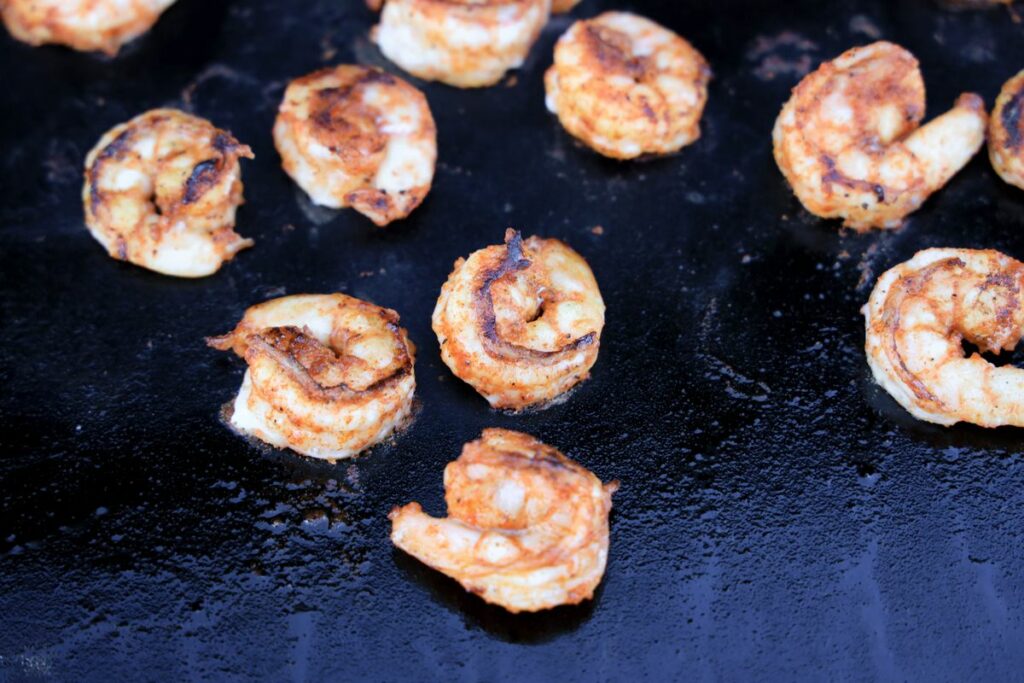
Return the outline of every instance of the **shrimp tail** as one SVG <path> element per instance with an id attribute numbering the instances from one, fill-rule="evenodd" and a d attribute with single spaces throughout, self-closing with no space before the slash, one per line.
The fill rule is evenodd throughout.
<path id="1" fill-rule="evenodd" d="M 923 167 L 927 170 L 926 183 L 935 188 L 942 187 L 971 160 L 985 142 L 985 133 L 988 122 L 984 101 L 978 94 L 964 93 L 958 97 L 953 108 L 914 131 L 906 140 L 906 145 L 921 162 Z"/>

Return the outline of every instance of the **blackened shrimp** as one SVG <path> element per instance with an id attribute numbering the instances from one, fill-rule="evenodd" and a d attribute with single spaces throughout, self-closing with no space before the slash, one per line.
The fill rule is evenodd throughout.
<path id="1" fill-rule="evenodd" d="M 927 249 L 881 275 L 863 311 L 866 323 L 866 355 L 876 381 L 916 418 L 948 426 L 961 421 L 987 427 L 1007 425 L 1024 426 L 1024 369 L 1008 366 L 995 366 L 976 352 L 967 358 L 961 343 L 966 340 L 985 352 L 1012 351 L 1024 334 L 1024 264 L 994 250 L 950 249 Z"/>
<path id="2" fill-rule="evenodd" d="M 704 57 L 685 40 L 669 30 L 643 17 L 623 12 L 607 12 L 592 19 L 578 21 L 557 41 L 553 63 L 545 75 L 546 105 L 558 118 L 568 132 L 605 156 L 622 159 L 640 156 L 672 153 L 695 141 L 700 135 L 699 123 L 707 100 L 707 86 L 711 72 Z"/>
<path id="3" fill-rule="evenodd" d="M 252 151 L 227 132 L 214 127 L 209 121 L 172 109 L 154 109 L 108 131 L 87 155 L 82 197 L 87 228 L 112 256 L 164 274 L 186 277 L 199 277 L 211 274 L 241 250 L 254 243 L 234 232 L 236 209 L 243 201 L 239 158 L 253 158 Z"/>
<path id="4" fill-rule="evenodd" d="M 586 378 L 597 359 L 605 309 L 598 286 L 585 259 L 559 240 L 534 237 L 524 240 L 516 230 L 508 229 L 505 244 L 486 247 L 457 262 L 442 290 L 432 317 L 432 325 L 440 344 L 442 358 L 455 375 L 475 388 L 497 409 L 520 409 L 550 402 Z"/>
<path id="5" fill-rule="evenodd" d="M 775 159 L 796 195 L 808 211 L 823 218 L 843 218 L 845 225 L 859 231 L 897 227 L 974 156 L 984 142 L 987 119 L 983 101 L 977 94 L 961 94 L 953 109 L 918 128 L 925 112 L 925 90 L 917 60 L 906 50 L 889 42 L 880 42 L 849 50 L 802 79 L 778 116 L 773 133 Z"/>
<path id="6" fill-rule="evenodd" d="M 114 56 L 121 46 L 149 30 L 159 17 L 176 0 L 0 0 L 0 16 L 10 33 L 17 39 L 32 45 L 60 44 L 82 51 L 101 51 Z"/>
<path id="7" fill-rule="evenodd" d="M 274 140 L 285 170 L 316 204 L 334 208 L 351 207 L 380 226 L 405 217 L 421 203 L 431 188 L 437 153 L 435 123 L 425 97 L 421 92 L 403 80 L 377 69 L 351 65 L 324 69 L 294 80 L 287 87 L 273 130 Z"/>
<path id="8" fill-rule="evenodd" d="M 426 80 L 436 80 L 458 87 L 468 88 L 492 85 L 500 80 L 508 70 L 520 67 L 550 16 L 551 0 L 386 0 L 378 26 L 373 30 L 372 37 L 386 57 L 410 74 Z M 371 0 L 371 6 L 380 4 L 380 0 Z"/>
<path id="9" fill-rule="evenodd" d="M 1024 190 L 1024 69 L 1004 85 L 998 97 L 990 119 L 988 145 L 989 154 L 992 165 L 1004 181 Z"/>
<path id="10" fill-rule="evenodd" d="M 342 294 L 325 295 L 297 295 L 275 299 L 249 308 L 236 328 L 228 334 L 206 340 L 214 349 L 232 350 L 249 364 L 240 390 L 230 409 L 230 423 L 236 430 L 270 444 L 316 458 L 335 459 L 350 457 L 384 440 L 409 420 L 415 387 L 413 347 L 395 312 Z"/>
<path id="11" fill-rule="evenodd" d="M 425 514 L 417 502 L 391 511 L 392 541 L 401 549 L 459 582 L 465 589 L 512 612 L 536 611 L 590 599 L 603 576 L 608 556 L 610 500 L 619 483 L 604 484 L 591 472 L 529 435 L 502 429 L 485 429 L 480 439 L 466 444 L 459 458 L 446 466 L 444 476 L 448 517 L 440 519 Z"/>

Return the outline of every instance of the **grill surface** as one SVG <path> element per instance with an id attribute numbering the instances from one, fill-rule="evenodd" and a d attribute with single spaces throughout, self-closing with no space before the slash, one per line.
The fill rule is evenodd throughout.
<path id="1" fill-rule="evenodd" d="M 1024 193 L 1000 182 L 982 153 L 900 231 L 856 236 L 806 214 L 793 198 L 771 157 L 770 131 L 776 114 L 801 73 L 847 48 L 883 37 L 905 45 L 921 59 L 931 116 L 947 109 L 960 91 L 977 90 L 991 106 L 1000 84 L 1024 65 L 1024 27 L 1005 10 L 952 14 L 922 0 L 771 3 L 585 0 L 572 16 L 589 16 L 611 6 L 639 11 L 684 34 L 708 58 L 715 72 L 701 140 L 671 159 L 625 164 L 604 160 L 574 143 L 543 107 L 542 73 L 569 18 L 554 18 L 522 70 L 499 87 L 471 92 L 423 83 L 439 126 L 440 162 L 433 192 L 410 219 L 381 231 L 356 214 L 313 208 L 282 172 L 269 133 L 286 80 L 337 61 L 388 65 L 365 37 L 374 17 L 355 0 L 179 1 L 149 34 L 114 60 L 0 40 L 5 87 L 0 93 L 0 532 L 0 679 L 510 680 L 820 679 L 1019 680 L 1024 667 L 1024 493 L 1020 430 L 945 429 L 914 421 L 872 383 L 863 355 L 862 306 L 878 273 L 928 246 L 990 247 L 1024 258 Z M 443 513 L 442 467 L 487 425 L 531 432 L 622 487 L 615 497 L 609 569 L 593 603 L 537 615 L 509 616 L 390 547 L 388 509 L 412 500 Z M 261 450 L 228 432 L 217 414 L 241 382 L 242 362 L 204 347 L 203 336 L 230 330 L 246 306 L 283 293 L 342 291 L 398 310 L 418 347 L 419 418 L 396 443 L 334 466 Z M 535 415 L 498 414 L 443 366 L 428 320 L 453 259 L 500 240 L 507 225 L 565 239 L 590 261 L 608 305 L 608 322 L 594 376 L 565 403 Z M 103 131 L 149 107 L 182 106 L 234 132 L 258 157 L 244 164 L 247 203 L 239 212 L 239 231 L 257 242 L 215 276 L 194 282 L 164 277 L 109 259 L 83 228 L 79 199 L 82 159 Z"/>

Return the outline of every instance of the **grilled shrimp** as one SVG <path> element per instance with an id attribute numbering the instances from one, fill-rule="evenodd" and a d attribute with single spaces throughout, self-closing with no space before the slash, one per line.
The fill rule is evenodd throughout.
<path id="1" fill-rule="evenodd" d="M 885 41 L 852 49 L 808 75 L 798 84 L 776 121 L 773 134 L 775 160 L 806 210 L 823 218 L 843 218 L 845 225 L 858 231 L 896 227 L 973 157 L 984 142 L 987 117 L 982 99 L 976 94 L 961 94 L 953 109 L 918 128 L 925 111 L 925 89 L 916 58 L 903 48 Z"/>
<path id="2" fill-rule="evenodd" d="M 623 12 L 607 12 L 592 19 L 578 21 L 557 41 L 554 54 L 554 63 L 545 74 L 546 107 L 557 116 L 568 132 L 605 156 L 627 160 L 644 154 L 672 154 L 700 137 L 699 123 L 707 98 L 707 86 L 711 73 L 703 56 L 685 40 L 667 29 L 643 17 Z"/>
<path id="3" fill-rule="evenodd" d="M 504 245 L 489 246 L 458 261 L 443 288 L 432 316 L 432 327 L 439 340 L 442 358 L 455 375 L 472 386 L 497 409 L 520 409 L 549 402 L 585 379 L 597 359 L 605 308 L 593 274 L 583 258 L 559 240 L 532 237 L 524 241 L 518 231 L 508 229 Z"/>
<path id="4" fill-rule="evenodd" d="M 83 197 L 86 227 L 112 256 L 161 273 L 183 277 L 201 277 L 212 273 L 239 251 L 254 244 L 233 231 L 237 206 L 243 203 L 239 158 L 254 158 L 251 150 L 225 131 L 217 129 L 208 121 L 174 109 L 155 109 L 107 131 L 86 157 Z"/>
<path id="5" fill-rule="evenodd" d="M 992 165 L 1003 180 L 1019 188 L 1024 189 L 1024 69 L 1004 85 L 998 97 L 990 120 L 988 146 L 989 154 Z"/>
<path id="6" fill-rule="evenodd" d="M 551 0 L 386 0 L 380 19 L 371 36 L 386 57 L 409 73 L 423 79 L 440 81 L 453 86 L 464 88 L 489 86 L 499 81 L 507 71 L 520 67 L 550 16 Z M 380 0 L 371 0 L 371 6 L 380 5 Z"/>
<path id="7" fill-rule="evenodd" d="M 393 544 L 460 583 L 465 589 L 512 612 L 536 611 L 590 599 L 603 576 L 608 555 L 611 497 L 618 487 L 617 481 L 605 485 L 593 474 L 558 451 L 528 435 L 503 429 L 485 429 L 480 439 L 466 444 L 459 458 L 446 466 L 443 476 L 449 517 L 438 520 L 424 513 L 417 502 L 390 511 Z"/>
<path id="8" fill-rule="evenodd" d="M 881 275 L 863 311 L 866 321 L 866 355 L 876 381 L 916 418 L 948 426 L 960 421 L 987 427 L 1007 425 L 1024 426 L 1024 370 L 1010 366 L 996 367 L 977 353 L 966 358 L 961 344 L 964 339 L 984 352 L 1011 351 L 1024 334 L 1024 264 L 994 250 L 948 249 L 927 249 Z"/>
<path id="9" fill-rule="evenodd" d="M 275 144 L 282 158 L 284 169 L 316 204 L 334 208 L 351 207 L 380 226 L 408 216 L 424 199 L 431 187 L 437 154 L 435 124 L 426 99 L 420 91 L 401 79 L 377 69 L 351 65 L 342 65 L 320 70 L 291 82 L 286 90 L 273 130 Z"/>
<path id="10" fill-rule="evenodd" d="M 121 46 L 149 30 L 161 15 L 176 0 L 0 0 L 0 16 L 10 33 L 17 39 L 35 46 L 52 43 L 60 44 L 82 51 L 102 51 L 112 56 L 118 52 Z"/>
<path id="11" fill-rule="evenodd" d="M 395 312 L 342 294 L 285 296 L 249 308 L 233 332 L 206 340 L 211 347 L 221 350 L 232 350 L 249 365 L 230 413 L 230 425 L 241 434 L 250 435 L 279 448 L 289 448 L 307 456 L 326 459 L 348 458 L 380 442 L 406 423 L 411 413 L 415 385 L 414 372 L 414 348 Z"/>

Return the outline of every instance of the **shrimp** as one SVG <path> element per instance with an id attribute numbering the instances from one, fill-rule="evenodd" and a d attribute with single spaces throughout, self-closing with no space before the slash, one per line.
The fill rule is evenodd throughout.
<path id="1" fill-rule="evenodd" d="M 209 346 L 219 350 L 232 350 L 249 364 L 240 389 L 229 411 L 229 423 L 235 430 L 279 448 L 287 448 L 310 457 L 333 460 L 350 457 L 382 441 L 409 421 L 415 388 L 414 347 L 395 312 L 342 294 L 285 296 L 250 307 L 236 328 L 226 335 L 206 339 Z"/>
<path id="2" fill-rule="evenodd" d="M 498 83 L 507 71 L 521 66 L 550 16 L 551 0 L 386 0 L 378 25 L 370 36 L 386 57 L 410 74 L 426 80 L 434 80 L 462 88 L 484 87 Z M 370 6 L 381 5 L 380 1 L 372 1 Z"/>
<path id="3" fill-rule="evenodd" d="M 1024 190 L 1024 69 L 1004 85 L 996 101 L 989 124 L 988 150 L 992 165 L 1004 181 Z"/>
<path id="4" fill-rule="evenodd" d="M 87 155 L 82 196 L 87 228 L 115 260 L 125 260 L 154 271 L 181 277 L 202 277 L 217 271 L 223 262 L 254 243 L 234 232 L 236 208 L 243 203 L 239 158 L 254 158 L 249 147 L 238 142 L 230 133 L 216 128 L 208 121 L 174 109 L 155 109 L 109 130 Z"/>
<path id="5" fill-rule="evenodd" d="M 611 497 L 618 487 L 618 481 L 603 485 L 596 475 L 529 435 L 503 429 L 484 429 L 481 438 L 465 445 L 459 458 L 445 467 L 444 484 L 449 517 L 438 519 L 425 514 L 417 502 L 390 511 L 393 544 L 458 582 L 467 590 L 512 612 L 536 611 L 590 599 L 603 576 L 608 556 Z"/>
<path id="6" fill-rule="evenodd" d="M 515 410 L 547 404 L 586 378 L 598 355 L 605 308 L 596 281 L 585 259 L 559 240 L 532 237 L 524 241 L 520 233 L 510 228 L 506 233 L 504 245 L 490 246 L 458 260 L 442 290 L 432 317 L 432 327 L 439 340 L 442 359 L 455 375 L 472 386 L 496 408 Z"/>
<path id="7" fill-rule="evenodd" d="M 776 120 L 773 132 L 774 154 L 778 165 L 805 209 L 822 218 L 844 218 L 844 225 L 860 231 L 876 228 L 894 228 L 944 184 L 974 156 L 984 142 L 987 117 L 982 99 L 976 94 L 961 94 L 953 109 L 918 128 L 925 112 L 925 91 L 917 60 L 908 51 L 892 43 L 880 42 L 849 50 L 831 62 L 825 62 L 798 84 Z"/>
<path id="8" fill-rule="evenodd" d="M 700 137 L 699 123 L 707 100 L 707 85 L 712 73 L 704 57 L 685 40 L 669 30 L 643 17 L 623 12 L 607 12 L 592 19 L 577 21 L 557 42 L 554 53 L 554 63 L 545 74 L 546 106 L 557 117 L 568 132 L 601 154 L 618 159 L 630 159 L 640 156 L 674 153 Z"/>
<path id="9" fill-rule="evenodd" d="M 553 0 L 551 9 L 552 13 L 565 13 L 571 11 L 581 0 Z"/>
<path id="10" fill-rule="evenodd" d="M 380 226 L 408 216 L 425 198 L 431 187 L 437 155 L 435 123 L 426 99 L 421 92 L 403 80 L 377 69 L 351 65 L 343 65 L 320 70 L 292 81 L 287 88 L 273 130 L 274 140 L 285 170 L 316 204 L 334 208 L 351 207 Z"/>
<path id="11" fill-rule="evenodd" d="M 116 55 L 121 46 L 148 31 L 163 13 L 176 0 L 0 0 L 0 17 L 13 37 L 34 46 L 45 44 L 61 44 L 80 51 L 101 51 L 111 56 Z"/>
<path id="12" fill-rule="evenodd" d="M 961 343 L 965 339 L 984 352 L 1011 351 L 1024 334 L 1024 264 L 994 250 L 928 249 L 881 275 L 863 311 L 866 322 L 866 355 L 875 380 L 917 419 L 944 425 L 963 421 L 986 427 L 1007 425 L 1024 426 L 1024 370 L 1010 366 L 996 367 L 977 353 L 966 358 Z"/>

